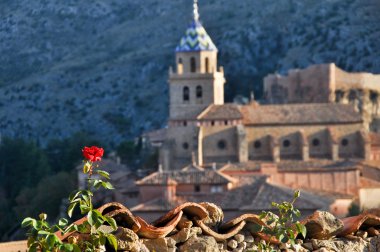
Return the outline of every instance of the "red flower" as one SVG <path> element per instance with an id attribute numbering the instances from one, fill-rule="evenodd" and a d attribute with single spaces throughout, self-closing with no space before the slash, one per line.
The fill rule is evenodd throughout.
<path id="1" fill-rule="evenodd" d="M 82 153 L 84 157 L 85 158 L 92 162 L 101 161 L 101 159 L 104 153 L 104 150 L 105 149 L 94 146 L 88 147 L 85 146 L 82 150 Z"/>

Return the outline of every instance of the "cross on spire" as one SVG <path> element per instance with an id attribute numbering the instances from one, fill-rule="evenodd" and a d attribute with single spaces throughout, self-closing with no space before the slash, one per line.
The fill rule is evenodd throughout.
<path id="1" fill-rule="evenodd" d="M 193 7 L 193 16 L 195 21 L 198 21 L 199 19 L 198 3 L 198 0 L 194 0 Z"/>

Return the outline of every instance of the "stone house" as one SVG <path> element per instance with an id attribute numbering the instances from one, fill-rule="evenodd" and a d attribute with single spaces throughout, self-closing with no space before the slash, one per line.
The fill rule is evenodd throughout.
<path id="1" fill-rule="evenodd" d="M 276 74 L 270 74 L 264 78 L 264 96 L 267 102 L 279 104 L 298 103 L 329 103 L 352 104 L 356 110 L 360 112 L 365 122 L 365 126 L 370 128 L 374 131 L 379 131 L 379 125 L 380 83 L 380 75 L 376 75 L 371 73 L 350 73 L 341 69 L 333 63 L 328 64 L 322 64 L 310 66 L 305 69 L 296 69 L 289 71 L 288 75 L 284 76 Z"/>

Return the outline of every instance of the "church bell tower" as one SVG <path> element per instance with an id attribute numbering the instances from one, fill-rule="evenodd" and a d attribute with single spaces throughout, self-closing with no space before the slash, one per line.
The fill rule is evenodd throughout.
<path id="1" fill-rule="evenodd" d="M 176 48 L 175 53 L 176 66 L 174 71 L 170 71 L 169 75 L 170 105 L 170 120 L 184 119 L 185 114 L 188 120 L 195 120 L 197 115 L 205 109 L 210 104 L 224 104 L 224 85 L 225 81 L 224 77 L 223 68 L 218 69 L 217 60 L 217 49 L 199 20 L 198 3 L 194 0 L 193 19 L 184 36 L 181 38 L 180 43 Z"/>
<path id="2" fill-rule="evenodd" d="M 169 71 L 169 118 L 167 136 L 167 140 L 161 151 L 160 158 L 164 169 L 179 169 L 191 162 L 191 158 L 194 153 L 198 153 L 198 135 L 197 116 L 211 104 L 224 104 L 224 85 L 225 81 L 223 68 L 217 66 L 217 54 L 218 50 L 199 20 L 198 1 L 194 0 L 193 9 L 193 19 L 185 34 L 181 39 L 179 44 L 175 50 L 175 67 Z"/>

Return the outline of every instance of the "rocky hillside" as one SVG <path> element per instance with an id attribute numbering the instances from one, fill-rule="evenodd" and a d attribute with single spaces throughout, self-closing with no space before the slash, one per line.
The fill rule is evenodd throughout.
<path id="1" fill-rule="evenodd" d="M 135 136 L 146 130 L 162 127 L 165 123 L 168 109 L 167 84 L 167 69 L 173 63 L 174 49 L 192 17 L 192 0 L 163 1 L 153 0 L 71 0 L 61 1 L 33 0 L 1 0 L 0 5 L 0 131 L 2 135 L 30 138 L 45 142 L 49 139 L 68 136 L 75 132 L 84 131 L 97 136 L 104 141 L 117 143 L 123 139 Z M 292 67 L 305 67 L 313 63 L 335 62 L 344 70 L 380 72 L 380 45 L 378 41 L 380 34 L 380 3 L 376 0 L 306 0 L 302 1 L 290 0 L 277 1 L 269 0 L 212 0 L 204 1 L 200 0 L 201 19 L 220 51 L 220 63 L 224 66 L 227 77 L 227 99 L 231 100 L 237 94 L 247 95 L 252 89 L 260 94 L 262 77 L 275 71 L 285 72 Z"/>

